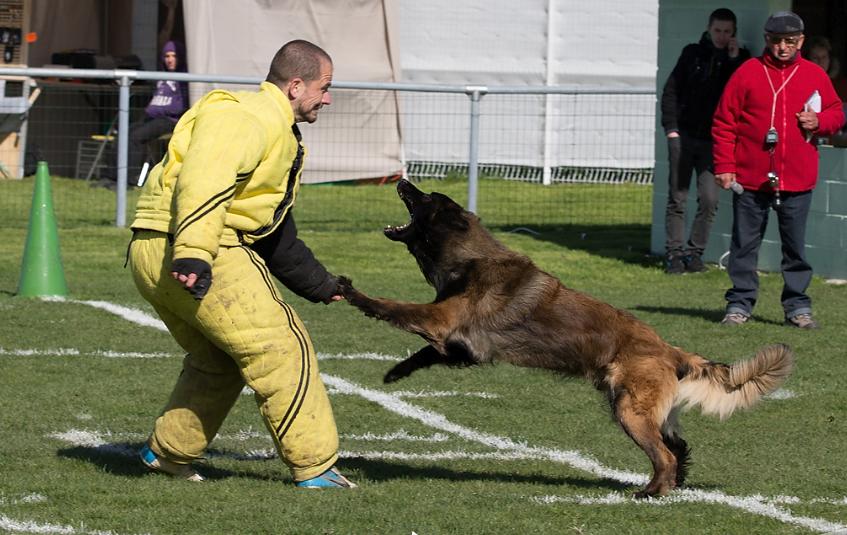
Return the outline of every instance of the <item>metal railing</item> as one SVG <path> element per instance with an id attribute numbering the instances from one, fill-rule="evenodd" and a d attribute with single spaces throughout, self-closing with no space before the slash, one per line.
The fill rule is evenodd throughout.
<path id="1" fill-rule="evenodd" d="M 130 87 L 134 81 L 156 81 L 165 79 L 174 81 L 247 85 L 257 85 L 263 80 L 257 77 L 195 74 L 171 72 L 120 70 L 51 69 L 46 68 L 0 68 L 0 76 L 41 78 L 114 80 L 119 87 L 117 123 L 116 202 L 115 226 L 125 227 L 127 217 L 128 145 L 130 121 Z M 556 86 L 521 87 L 501 86 L 355 82 L 333 81 L 333 89 L 365 90 L 452 94 L 464 94 L 469 98 L 468 157 L 467 163 L 468 185 L 468 197 L 467 208 L 476 213 L 479 172 L 480 124 L 480 104 L 484 95 L 541 95 L 548 99 L 553 95 L 591 95 L 598 96 L 614 94 L 651 96 L 656 94 L 653 90 L 635 89 L 580 88 Z M 552 127 L 548 102 L 544 119 L 543 171 L 542 183 L 549 185 L 554 175 L 553 166 L 548 164 L 551 147 L 549 140 Z"/>

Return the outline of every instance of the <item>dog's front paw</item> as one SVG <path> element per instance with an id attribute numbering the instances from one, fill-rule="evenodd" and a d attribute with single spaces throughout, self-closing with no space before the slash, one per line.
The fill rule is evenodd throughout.
<path id="1" fill-rule="evenodd" d="M 346 298 L 350 294 L 356 291 L 352 284 L 352 280 L 345 276 L 337 276 L 337 289 L 338 293 L 342 295 Z"/>
<path id="2" fill-rule="evenodd" d="M 392 383 L 409 376 L 413 370 L 409 368 L 408 364 L 404 361 L 396 365 L 387 372 L 382 380 L 386 384 Z"/>
<path id="3" fill-rule="evenodd" d="M 352 281 L 348 278 L 343 276 L 338 278 L 338 290 L 350 304 L 358 308 L 369 317 L 378 317 L 374 309 L 374 301 L 370 298 L 352 286 Z"/>
<path id="4" fill-rule="evenodd" d="M 367 298 L 359 291 L 353 287 L 351 279 L 341 275 L 338 279 L 338 291 L 351 305 L 358 306 Z"/>

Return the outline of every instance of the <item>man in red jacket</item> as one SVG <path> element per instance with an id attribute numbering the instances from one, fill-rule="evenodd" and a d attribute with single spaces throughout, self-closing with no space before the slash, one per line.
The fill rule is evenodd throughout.
<path id="1" fill-rule="evenodd" d="M 757 273 L 758 256 L 771 208 L 776 212 L 783 255 L 781 265 L 784 283 L 781 299 L 787 325 L 814 330 L 818 325 L 812 316 L 811 300 L 805 292 L 812 278 L 812 269 L 805 257 L 805 228 L 818 172 L 818 153 L 815 137 L 831 135 L 845 123 L 841 103 L 828 76 L 819 66 L 802 58 L 799 50 L 803 43 L 804 22 L 794 12 L 782 11 L 769 16 L 764 28 L 766 48 L 763 54 L 744 63 L 731 77 L 723 93 L 713 119 L 714 163 L 716 180 L 721 187 L 739 192 L 734 196 L 732 234 L 728 270 L 733 287 L 726 292 L 727 308 L 722 324 L 739 325 L 748 322 L 757 299 L 759 283 Z"/>

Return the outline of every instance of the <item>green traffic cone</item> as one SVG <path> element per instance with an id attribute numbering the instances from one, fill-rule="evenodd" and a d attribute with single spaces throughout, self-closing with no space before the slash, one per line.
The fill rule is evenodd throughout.
<path id="1" fill-rule="evenodd" d="M 46 161 L 38 161 L 26 243 L 23 257 L 20 280 L 17 295 L 27 297 L 58 296 L 66 296 L 68 292 L 60 254 L 57 226 L 53 208 L 51 182 Z"/>

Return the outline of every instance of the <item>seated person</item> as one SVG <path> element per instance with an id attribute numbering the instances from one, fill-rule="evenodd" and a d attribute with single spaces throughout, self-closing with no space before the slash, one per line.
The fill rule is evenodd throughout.
<path id="1" fill-rule="evenodd" d="M 188 88 L 186 82 L 159 80 L 157 84 L 154 94 L 146 108 L 144 120 L 131 127 L 129 138 L 129 177 L 137 176 L 140 169 L 147 160 L 147 143 L 166 133 L 170 133 L 178 120 L 188 107 Z M 181 72 L 186 72 L 185 50 L 183 45 L 176 41 L 169 41 L 163 46 L 162 55 L 163 70 Z M 136 182 L 130 178 L 131 183 Z"/>

